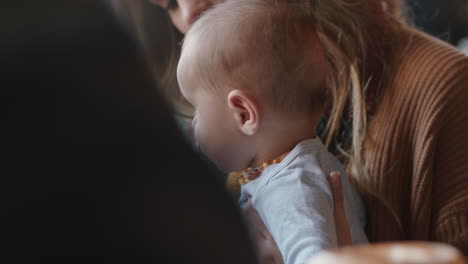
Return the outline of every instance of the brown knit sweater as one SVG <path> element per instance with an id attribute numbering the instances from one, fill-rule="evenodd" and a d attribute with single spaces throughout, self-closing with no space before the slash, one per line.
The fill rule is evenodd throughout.
<path id="1" fill-rule="evenodd" d="M 442 241 L 458 247 L 464 254 L 468 256 L 468 58 L 449 45 L 423 33 L 413 30 L 402 37 L 393 41 L 390 46 L 390 57 L 399 58 L 389 63 L 391 66 L 386 76 L 387 80 L 375 114 L 369 120 L 368 136 L 365 145 L 365 157 L 369 172 L 368 186 L 382 197 L 395 214 L 388 213 L 382 203 L 367 198 L 368 234 L 371 241 L 396 240 L 423 240 Z"/>

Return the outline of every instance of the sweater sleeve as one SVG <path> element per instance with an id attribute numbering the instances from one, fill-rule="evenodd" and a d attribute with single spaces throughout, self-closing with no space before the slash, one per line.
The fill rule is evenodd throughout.
<path id="1" fill-rule="evenodd" d="M 301 170 L 291 170 L 286 173 L 281 173 L 259 189 L 253 201 L 254 206 L 260 215 L 276 242 L 286 264 L 299 264 L 306 263 L 307 259 L 320 250 L 324 248 L 333 247 L 337 246 L 336 239 L 336 233 L 333 215 L 332 200 L 330 191 L 323 174 L 319 175 L 311 175 L 312 172 Z"/>
<path id="2" fill-rule="evenodd" d="M 458 57 L 458 61 L 455 64 L 457 71 L 452 71 L 444 86 L 448 91 L 444 106 L 441 111 L 439 131 L 437 131 L 436 144 L 434 158 L 434 170 L 432 204 L 432 225 L 431 240 L 440 241 L 451 244 L 461 250 L 464 255 L 468 255 L 468 57 Z"/>

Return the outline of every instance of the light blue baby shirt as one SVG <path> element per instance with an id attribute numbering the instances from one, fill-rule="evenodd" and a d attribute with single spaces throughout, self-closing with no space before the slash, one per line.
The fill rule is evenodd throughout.
<path id="1" fill-rule="evenodd" d="M 315 138 L 302 141 L 285 157 L 281 163 L 270 165 L 263 170 L 260 177 L 242 186 L 239 204 L 241 208 L 245 206 L 250 197 L 254 207 L 271 233 L 283 257 L 284 263 L 289 264 L 303 264 L 312 256 L 320 250 L 337 246 L 335 223 L 333 213 L 333 197 L 326 176 L 333 171 L 340 171 L 345 201 L 345 211 L 350 229 L 353 244 L 366 243 L 368 241 L 364 232 L 365 218 L 364 208 L 361 200 L 348 181 L 339 161 L 331 154 L 327 150 L 319 138 Z"/>

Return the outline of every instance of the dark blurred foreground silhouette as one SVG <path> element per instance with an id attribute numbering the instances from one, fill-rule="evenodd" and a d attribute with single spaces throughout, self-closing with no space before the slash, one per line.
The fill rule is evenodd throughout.
<path id="1" fill-rule="evenodd" d="M 0 79 L 3 95 L 2 129 L 1 196 L 1 240 L 0 255 L 12 255 L 42 259 L 48 256 L 102 256 L 109 260 L 131 255 L 133 264 L 139 259 L 155 263 L 254 263 L 254 256 L 237 208 L 227 195 L 211 170 L 202 162 L 183 138 L 166 106 L 148 76 L 137 47 L 101 1 L 33 1 L 2 1 L 0 11 L 0 30 L 2 37 L 0 44 Z"/>

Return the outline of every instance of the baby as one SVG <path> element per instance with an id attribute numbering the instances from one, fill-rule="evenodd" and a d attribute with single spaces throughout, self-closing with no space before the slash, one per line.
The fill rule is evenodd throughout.
<path id="1" fill-rule="evenodd" d="M 332 197 L 326 177 L 333 171 L 338 171 L 345 175 L 339 161 L 329 153 L 314 131 L 323 112 L 327 94 L 325 80 L 328 64 L 314 27 L 314 21 L 293 4 L 279 1 L 259 0 L 234 0 L 218 5 L 200 18 L 186 35 L 177 71 L 177 75 L 182 95 L 197 109 L 192 123 L 195 138 L 203 152 L 223 171 L 240 171 L 238 182 L 241 187 L 239 203 L 243 207 L 250 200 L 274 239 L 285 263 L 304 263 L 319 250 L 337 246 Z M 345 177 L 342 177 L 347 218 L 353 243 L 367 243 L 363 229 L 364 223 L 364 210 L 361 202 Z"/>

